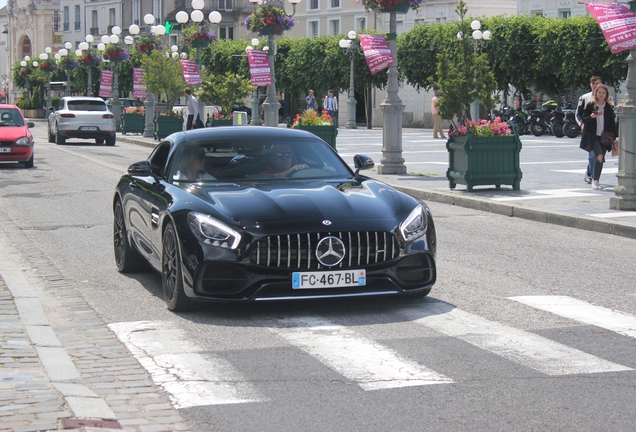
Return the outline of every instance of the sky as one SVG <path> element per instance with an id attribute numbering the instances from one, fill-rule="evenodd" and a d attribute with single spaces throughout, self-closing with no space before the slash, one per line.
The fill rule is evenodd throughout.
<path id="1" fill-rule="evenodd" d="M 7 3 L 6 0 L 0 0 L 0 8 L 4 7 L 6 4 Z"/>

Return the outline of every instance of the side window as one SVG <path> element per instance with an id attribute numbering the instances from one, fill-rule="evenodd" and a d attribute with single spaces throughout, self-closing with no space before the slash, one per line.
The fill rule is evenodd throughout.
<path id="1" fill-rule="evenodd" d="M 153 173 L 159 177 L 164 177 L 166 167 L 170 150 L 171 145 L 171 141 L 167 141 L 160 144 L 153 152 L 150 157 L 151 165 L 151 169 Z"/>
<path id="2" fill-rule="evenodd" d="M 62 100 L 61 99 L 58 103 L 57 110 L 62 110 L 64 106 L 64 101 Z"/>

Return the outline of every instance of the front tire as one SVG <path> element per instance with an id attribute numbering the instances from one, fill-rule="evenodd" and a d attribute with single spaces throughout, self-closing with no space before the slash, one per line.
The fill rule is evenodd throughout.
<path id="1" fill-rule="evenodd" d="M 123 210 L 122 203 L 118 200 L 115 206 L 113 232 L 114 252 L 117 268 L 120 273 L 133 273 L 141 271 L 145 268 L 146 264 L 144 259 L 141 255 L 135 248 L 131 246 L 128 240 L 127 232 Z"/>
<path id="2" fill-rule="evenodd" d="M 564 133 L 564 122 L 557 120 L 559 121 L 555 121 L 552 125 L 552 131 L 554 136 L 558 138 L 562 138 L 565 134 Z"/>
<path id="3" fill-rule="evenodd" d="M 163 234 L 162 271 L 162 285 L 164 297 L 168 309 L 173 312 L 186 311 L 194 309 L 194 302 L 187 297 L 183 288 L 183 282 L 180 252 L 176 230 L 172 223 L 168 223 Z"/>
<path id="4" fill-rule="evenodd" d="M 537 122 L 532 122 L 530 125 L 530 129 L 533 135 L 537 136 L 541 136 L 545 134 L 546 130 L 544 126 Z"/>
<path id="5" fill-rule="evenodd" d="M 572 122 L 568 121 L 566 121 L 564 125 L 564 131 L 565 135 L 569 138 L 574 138 L 578 137 L 581 131 L 580 127 L 576 124 Z"/>
<path id="6" fill-rule="evenodd" d="M 32 155 L 30 159 L 28 161 L 24 162 L 24 167 L 27 168 L 32 168 L 34 165 L 34 155 Z"/>

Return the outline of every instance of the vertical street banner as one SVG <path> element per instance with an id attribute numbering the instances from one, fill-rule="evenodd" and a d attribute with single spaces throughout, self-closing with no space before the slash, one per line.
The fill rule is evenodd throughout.
<path id="1" fill-rule="evenodd" d="M 592 3 L 584 3 L 589 12 L 596 20 L 613 54 L 636 47 L 636 16 L 626 4 L 594 2 Z"/>
<path id="2" fill-rule="evenodd" d="M 364 53 L 367 64 L 370 70 L 371 74 L 375 74 L 389 67 L 395 63 L 385 36 L 380 34 L 370 34 L 366 35 L 360 35 L 360 43 Z"/>
<path id="3" fill-rule="evenodd" d="M 133 68 L 133 98 L 146 98 L 147 96 L 146 89 L 146 85 L 141 81 L 145 75 L 145 70 L 141 68 Z"/>
<path id="4" fill-rule="evenodd" d="M 247 53 L 250 72 L 252 87 L 264 86 L 270 86 L 272 83 L 272 76 L 267 52 L 259 50 L 251 50 Z"/>
<path id="5" fill-rule="evenodd" d="M 190 85 L 194 85 L 201 84 L 201 78 L 198 71 L 195 61 L 186 59 L 180 59 L 182 70 L 186 84 Z"/>
<path id="6" fill-rule="evenodd" d="M 100 86 L 98 95 L 101 97 L 110 98 L 112 95 L 113 75 L 114 77 L 113 71 L 109 70 L 102 70 L 101 75 L 100 82 Z"/>

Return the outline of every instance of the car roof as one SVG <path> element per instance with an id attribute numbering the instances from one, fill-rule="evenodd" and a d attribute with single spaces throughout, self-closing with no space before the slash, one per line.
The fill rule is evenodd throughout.
<path id="1" fill-rule="evenodd" d="M 80 96 L 66 96 L 61 99 L 66 100 L 86 100 L 103 102 L 105 101 L 103 99 L 98 97 Z"/>
<path id="2" fill-rule="evenodd" d="M 287 128 L 269 127 L 239 126 L 226 126 L 220 127 L 195 129 L 174 134 L 173 141 L 179 143 L 184 141 L 195 140 L 210 138 L 217 139 L 246 138 L 252 138 L 256 140 L 276 138 L 314 138 L 320 140 L 317 136 L 310 132 L 303 130 Z"/>

